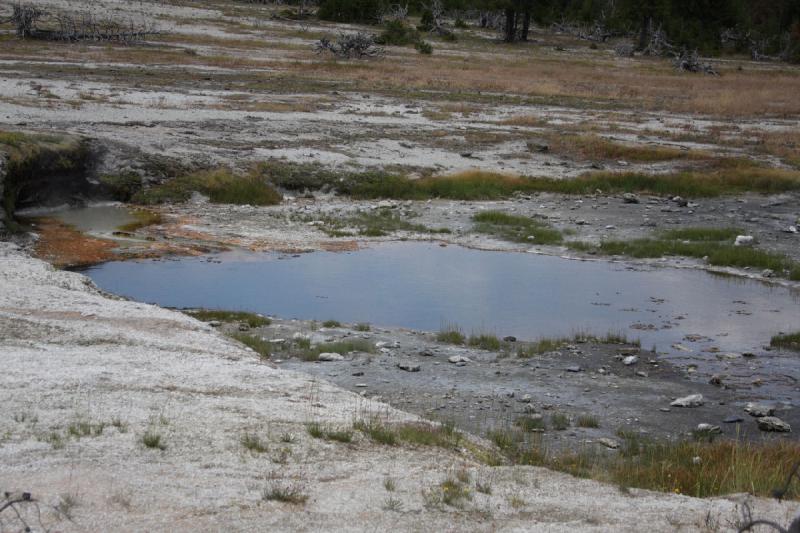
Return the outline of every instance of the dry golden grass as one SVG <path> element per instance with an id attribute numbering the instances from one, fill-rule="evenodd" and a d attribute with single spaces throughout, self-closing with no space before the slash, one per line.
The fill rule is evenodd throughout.
<path id="1" fill-rule="evenodd" d="M 47 58 L 59 57 L 66 61 L 128 63 L 151 66 L 164 65 L 197 65 L 242 69 L 235 75 L 242 81 L 264 78 L 265 74 L 250 71 L 258 67 L 275 70 L 280 77 L 293 79 L 300 85 L 313 81 L 317 86 L 321 81 L 345 83 L 353 90 L 400 92 L 406 95 L 428 90 L 452 99 L 455 92 L 460 103 L 442 108 L 439 112 L 467 115 L 476 111 L 469 101 L 495 102 L 510 97 L 588 108 L 625 109 L 697 113 L 726 117 L 767 116 L 800 116 L 800 69 L 785 65 L 738 69 L 735 62 L 718 65 L 722 77 L 701 76 L 675 72 L 668 61 L 657 59 L 617 60 L 598 55 L 570 57 L 544 47 L 491 45 L 486 41 L 469 40 L 448 44 L 451 53 L 427 56 L 390 50 L 384 59 L 365 61 L 339 61 L 314 54 L 309 46 L 280 40 L 296 30 L 287 26 L 286 36 L 270 27 L 270 40 L 259 41 L 234 36 L 230 39 L 182 34 L 162 38 L 161 44 L 140 46 L 48 43 L 4 37 L 0 55 L 1 59 Z M 211 45 L 215 52 L 189 51 L 171 43 Z M 508 118 L 507 124 L 541 125 L 535 117 Z M 303 34 L 311 42 L 317 35 Z M 251 53 L 275 49 L 275 53 Z"/>
<path id="2" fill-rule="evenodd" d="M 552 151 L 559 154 L 568 154 L 579 158 L 591 160 L 625 160 L 639 162 L 648 162 L 681 159 L 708 159 L 712 156 L 706 153 L 659 145 L 637 145 L 620 143 L 595 135 L 580 135 L 569 134 L 565 135 L 546 135 Z"/>

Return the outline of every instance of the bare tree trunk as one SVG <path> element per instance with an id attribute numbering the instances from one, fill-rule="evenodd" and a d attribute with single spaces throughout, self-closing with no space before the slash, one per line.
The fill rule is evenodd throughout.
<path id="1" fill-rule="evenodd" d="M 640 51 L 644 50 L 648 43 L 648 37 L 652 23 L 652 18 L 647 15 L 643 15 L 642 22 L 638 41 L 637 50 Z"/>
<path id="2" fill-rule="evenodd" d="M 530 24 L 530 17 L 531 19 L 530 11 L 526 10 L 523 15 L 522 28 L 520 38 L 521 41 L 527 41 L 529 32 Z"/>
<path id="3" fill-rule="evenodd" d="M 504 41 L 510 43 L 516 41 L 516 34 L 517 22 L 516 11 L 510 7 L 505 10 L 505 17 L 506 19 L 504 31 Z"/>

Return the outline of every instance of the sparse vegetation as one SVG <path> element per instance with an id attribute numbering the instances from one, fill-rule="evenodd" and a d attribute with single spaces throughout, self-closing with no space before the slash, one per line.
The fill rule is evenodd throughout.
<path id="1" fill-rule="evenodd" d="M 374 417 L 367 420 L 359 420 L 355 422 L 353 427 L 366 435 L 375 442 L 386 445 L 397 445 L 402 443 L 412 445 L 439 447 L 449 449 L 454 449 L 461 443 L 462 437 L 452 424 L 444 424 L 436 425 L 421 423 L 409 423 L 389 425 Z"/>
<path id="2" fill-rule="evenodd" d="M 436 339 L 438 342 L 461 345 L 466 342 L 466 338 L 462 330 L 456 324 L 445 324 L 437 334 Z"/>
<path id="3" fill-rule="evenodd" d="M 266 326 L 271 324 L 271 320 L 259 314 L 240 311 L 214 310 L 206 309 L 199 309 L 197 310 L 184 310 L 183 312 L 199 320 L 207 322 L 216 320 L 222 322 L 234 322 L 247 324 L 251 328 Z"/>
<path id="4" fill-rule="evenodd" d="M 369 323 L 359 323 L 354 326 L 354 330 L 362 332 L 367 332 L 371 330 L 371 327 Z"/>
<path id="5" fill-rule="evenodd" d="M 261 356 L 262 358 L 266 359 L 270 357 L 272 352 L 272 347 L 270 343 L 262 338 L 254 335 L 240 332 L 233 332 L 230 336 L 250 348 Z"/>
<path id="6" fill-rule="evenodd" d="M 476 222 L 475 231 L 492 235 L 505 240 L 533 244 L 555 244 L 562 242 L 562 236 L 560 232 L 550 227 L 545 223 L 528 217 L 507 214 L 497 211 L 484 211 L 473 216 L 473 220 Z"/>
<path id="7" fill-rule="evenodd" d="M 279 204 L 283 198 L 259 173 L 255 171 L 243 176 L 236 175 L 227 169 L 217 169 L 198 172 L 182 175 L 146 189 L 140 190 L 131 197 L 133 202 L 147 205 L 156 204 L 183 202 L 189 199 L 194 191 L 208 196 L 211 202 L 223 204 L 252 205 L 261 206 Z"/>
<path id="8" fill-rule="evenodd" d="M 140 440 L 143 445 L 147 448 L 153 449 L 157 449 L 162 451 L 166 450 L 167 447 L 163 440 L 162 436 L 158 433 L 152 430 L 149 430 L 143 434 Z"/>
<path id="9" fill-rule="evenodd" d="M 800 351 L 800 331 L 788 334 L 781 334 L 773 336 L 770 341 L 770 346 L 774 347 L 796 351 Z"/>
<path id="10" fill-rule="evenodd" d="M 469 346 L 476 347 L 484 350 L 493 351 L 498 351 L 501 347 L 501 342 L 495 335 L 483 333 L 481 334 L 474 334 L 469 337 L 468 342 Z"/>
<path id="11" fill-rule="evenodd" d="M 318 360 L 321 353 L 336 353 L 341 355 L 345 355 L 352 352 L 375 353 L 376 349 L 374 344 L 368 340 L 355 338 L 345 340 L 327 343 L 323 343 L 311 346 L 310 342 L 304 342 L 296 343 L 297 349 L 295 353 L 296 356 L 306 361 L 314 361 Z"/>
<path id="12" fill-rule="evenodd" d="M 550 423 L 552 428 L 559 431 L 567 429 L 570 425 L 570 417 L 562 413 L 553 413 L 550 417 Z"/>
<path id="13" fill-rule="evenodd" d="M 353 431 L 346 429 L 330 427 L 324 425 L 318 422 L 313 422 L 306 425 L 307 432 L 313 437 L 318 439 L 335 441 L 344 443 L 348 443 L 352 442 L 353 436 Z"/>
<path id="14" fill-rule="evenodd" d="M 273 477 L 262 491 L 262 499 L 265 501 L 275 501 L 287 503 L 295 505 L 304 505 L 308 499 L 308 495 L 306 494 L 304 489 L 300 484 L 283 481 Z"/>
<path id="15" fill-rule="evenodd" d="M 246 433 L 241 436 L 240 440 L 240 444 L 246 449 L 252 452 L 257 453 L 264 453 L 268 451 L 268 446 L 257 434 L 253 433 Z"/>
<path id="16" fill-rule="evenodd" d="M 588 415 L 582 415 L 577 418 L 576 425 L 583 428 L 599 428 L 599 421 L 596 416 Z"/>
<path id="17" fill-rule="evenodd" d="M 327 320 L 322 323 L 323 327 L 328 328 L 337 328 L 341 327 L 341 323 L 339 321 L 333 320 Z"/>
<path id="18" fill-rule="evenodd" d="M 515 420 L 514 424 L 522 430 L 527 432 L 536 431 L 542 431 L 546 430 L 546 423 L 544 419 L 541 415 L 536 416 L 520 416 Z M 501 440 L 503 442 L 505 447 L 508 444 Z"/>
<path id="19" fill-rule="evenodd" d="M 596 250 L 606 255 L 621 255 L 639 258 L 654 258 L 668 256 L 681 256 L 705 259 L 708 264 L 716 266 L 747 267 L 772 270 L 777 274 L 793 280 L 800 280 L 800 264 L 781 254 L 763 251 L 757 248 L 746 246 L 735 246 L 730 240 L 729 236 L 733 230 L 719 229 L 689 228 L 673 232 L 667 232 L 659 238 L 647 238 L 624 241 L 603 241 Z M 728 242 L 710 240 L 714 237 L 728 237 Z M 568 244 L 582 250 L 581 245 Z M 681 240 L 676 239 L 675 235 L 684 236 Z"/>

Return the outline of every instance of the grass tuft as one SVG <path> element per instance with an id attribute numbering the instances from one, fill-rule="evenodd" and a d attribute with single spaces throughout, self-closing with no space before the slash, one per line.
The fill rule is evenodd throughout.
<path id="1" fill-rule="evenodd" d="M 241 445 L 246 449 L 252 452 L 257 453 L 264 453 L 268 451 L 268 445 L 262 441 L 258 435 L 251 433 L 246 433 L 240 437 L 240 441 Z"/>
<path id="2" fill-rule="evenodd" d="M 230 336 L 234 339 L 249 347 L 263 358 L 266 359 L 270 357 L 272 348 L 271 344 L 267 341 L 260 337 L 240 332 L 233 332 Z"/>
<path id="3" fill-rule="evenodd" d="M 793 332 L 795 333 L 777 335 L 772 337 L 770 341 L 770 346 L 777 348 L 781 348 L 796 351 L 800 351 L 800 332 Z"/>
<path id="4" fill-rule="evenodd" d="M 235 322 L 244 323 L 252 328 L 266 326 L 271 324 L 271 320 L 256 313 L 237 311 L 200 309 L 196 310 L 184 310 L 184 313 L 189 315 L 199 320 L 207 322 L 214 320 L 222 322 Z"/>
<path id="5" fill-rule="evenodd" d="M 142 435 L 141 440 L 142 444 L 146 447 L 152 449 L 157 449 L 163 451 L 167 448 L 166 444 L 164 443 L 161 435 L 149 429 L 145 434 Z"/>
<path id="6" fill-rule="evenodd" d="M 437 334 L 436 341 L 444 343 L 461 345 L 466 342 L 466 338 L 462 330 L 455 324 L 445 324 Z"/>
<path id="7" fill-rule="evenodd" d="M 493 351 L 498 351 L 501 347 L 501 342 L 496 335 L 489 334 L 481 334 L 477 335 L 471 335 L 468 340 L 469 346 L 476 347 L 484 350 Z"/>
<path id="8" fill-rule="evenodd" d="M 244 176 L 239 176 L 224 168 L 197 172 L 177 177 L 165 182 L 137 192 L 132 198 L 132 202 L 148 205 L 154 204 L 183 202 L 189 199 L 194 191 L 207 195 L 212 203 L 261 206 L 279 204 L 283 197 L 257 172 L 252 172 Z"/>

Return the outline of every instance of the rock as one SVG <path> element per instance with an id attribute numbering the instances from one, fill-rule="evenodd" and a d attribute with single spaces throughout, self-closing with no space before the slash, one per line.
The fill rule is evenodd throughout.
<path id="1" fill-rule="evenodd" d="M 539 141 L 529 141 L 525 144 L 530 151 L 543 153 L 549 151 L 549 146 L 547 143 Z"/>
<path id="2" fill-rule="evenodd" d="M 421 368 L 419 364 L 415 364 L 408 362 L 397 362 L 397 367 L 402 370 L 409 372 L 419 372 Z"/>
<path id="3" fill-rule="evenodd" d="M 774 408 L 768 405 L 751 402 L 746 405 L 744 410 L 749 414 L 754 417 L 766 417 L 770 416 L 774 414 Z"/>
<path id="4" fill-rule="evenodd" d="M 791 432 L 791 427 L 789 424 L 778 418 L 773 416 L 766 416 L 758 419 L 758 426 L 760 430 L 771 432 Z"/>
<path id="5" fill-rule="evenodd" d="M 323 353 L 319 354 L 318 360 L 324 362 L 328 362 L 341 361 L 345 359 L 341 354 L 328 352 Z"/>
<path id="6" fill-rule="evenodd" d="M 638 196 L 632 193 L 624 193 L 622 197 L 624 202 L 625 203 L 632 204 L 636 204 L 640 203 L 640 200 Z"/>
<path id="7" fill-rule="evenodd" d="M 740 235 L 735 238 L 734 245 L 737 246 L 749 246 L 753 245 L 755 240 L 753 236 L 745 235 Z"/>
<path id="8" fill-rule="evenodd" d="M 693 394 L 685 397 L 679 398 L 673 401 L 670 405 L 676 407 L 680 407 L 689 408 L 702 406 L 704 403 L 704 399 L 702 394 Z"/>
<path id="9" fill-rule="evenodd" d="M 645 378 L 649 377 L 648 373 L 647 373 L 643 371 L 637 371 L 636 374 L 637 376 Z"/>
<path id="10" fill-rule="evenodd" d="M 622 361 L 622 362 L 625 366 L 629 366 L 634 365 L 638 362 L 638 357 L 634 355 L 633 355 L 625 357 Z"/>
<path id="11" fill-rule="evenodd" d="M 216 328 L 221 326 L 222 324 L 222 322 L 217 320 L 212 320 L 208 322 L 208 324 L 209 326 L 214 327 Z"/>
<path id="12" fill-rule="evenodd" d="M 612 439 L 608 438 L 601 438 L 597 440 L 598 443 L 608 448 L 613 449 L 618 449 L 621 445 L 616 441 Z"/>
<path id="13" fill-rule="evenodd" d="M 508 342 L 516 342 L 517 340 L 517 338 L 513 336 L 507 336 L 503 338 L 503 341 Z"/>
<path id="14" fill-rule="evenodd" d="M 241 323 L 238 327 L 239 331 L 243 332 L 247 331 L 251 330 L 250 329 L 249 325 L 245 323 Z"/>
<path id="15" fill-rule="evenodd" d="M 709 379 L 709 383 L 713 385 L 720 386 L 722 385 L 722 380 L 720 376 L 718 375 L 714 375 Z"/>
<path id="16" fill-rule="evenodd" d="M 698 465 L 702 463 L 702 458 L 699 456 L 695 456 L 692 458 L 692 462 L 694 465 Z"/>
<path id="17" fill-rule="evenodd" d="M 472 361 L 468 358 L 464 356 L 458 355 L 454 355 L 448 358 L 448 362 L 455 364 L 464 363 L 468 363 Z"/>
<path id="18" fill-rule="evenodd" d="M 739 423 L 743 421 L 743 418 L 739 416 L 734 415 L 726 417 L 723 421 L 723 423 Z"/>
<path id="19" fill-rule="evenodd" d="M 795 226 L 789 226 L 785 231 L 786 233 L 797 234 L 798 232 L 798 228 Z"/>
<path id="20" fill-rule="evenodd" d="M 569 372 L 577 373 L 582 371 L 582 369 L 580 366 L 576 365 L 572 366 L 570 366 L 565 368 L 566 371 Z"/>
<path id="21" fill-rule="evenodd" d="M 435 355 L 434 354 L 431 350 L 427 349 L 420 351 L 419 354 L 421 356 L 428 357 L 432 357 Z"/>
<path id="22" fill-rule="evenodd" d="M 770 278 L 774 277 L 775 274 L 773 270 L 771 269 L 766 269 L 762 271 L 761 275 L 766 278 Z"/>
<path id="23" fill-rule="evenodd" d="M 533 400 L 532 399 L 530 394 L 526 394 L 518 401 L 525 403 L 529 403 Z"/>
<path id="24" fill-rule="evenodd" d="M 709 434 L 716 434 L 721 433 L 721 428 L 718 426 L 706 423 L 701 423 L 697 425 L 696 430 L 697 432 Z"/>

